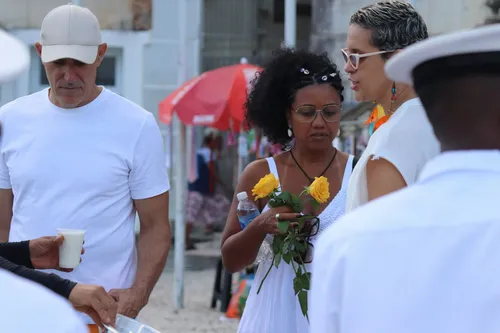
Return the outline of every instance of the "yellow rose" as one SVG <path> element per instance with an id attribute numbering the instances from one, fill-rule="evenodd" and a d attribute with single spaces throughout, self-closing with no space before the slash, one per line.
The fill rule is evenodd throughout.
<path id="1" fill-rule="evenodd" d="M 255 196 L 255 200 L 256 200 L 267 197 L 269 195 L 276 189 L 279 187 L 279 182 L 277 178 L 271 173 L 266 175 L 262 178 L 260 180 L 254 187 L 252 190 L 252 194 Z"/>
<path id="2" fill-rule="evenodd" d="M 328 200 L 330 196 L 329 188 L 329 184 L 327 178 L 323 176 L 319 177 L 315 177 L 315 179 L 308 189 L 308 194 L 312 197 L 319 203 L 326 203 Z"/>

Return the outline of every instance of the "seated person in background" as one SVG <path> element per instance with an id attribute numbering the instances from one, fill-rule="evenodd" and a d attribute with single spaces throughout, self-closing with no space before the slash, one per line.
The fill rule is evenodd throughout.
<path id="1" fill-rule="evenodd" d="M 230 202 L 224 193 L 225 185 L 217 172 L 215 162 L 218 157 L 215 151 L 220 141 L 218 132 L 209 128 L 205 132 L 202 147 L 197 150 L 196 155 L 196 169 L 197 177 L 195 181 L 188 184 L 188 191 L 186 201 L 186 249 L 194 249 L 195 247 L 192 243 L 191 236 L 193 225 L 202 225 L 207 233 L 211 233 L 215 223 L 222 221 L 227 216 L 230 206 Z"/>

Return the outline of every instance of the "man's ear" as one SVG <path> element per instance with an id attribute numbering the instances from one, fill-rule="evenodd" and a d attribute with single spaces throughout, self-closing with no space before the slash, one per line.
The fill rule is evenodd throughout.
<path id="1" fill-rule="evenodd" d="M 42 47 L 42 45 L 38 42 L 35 43 L 35 48 L 38 55 L 41 57 Z"/>
<path id="2" fill-rule="evenodd" d="M 99 67 L 100 63 L 101 64 L 104 57 L 107 51 L 107 45 L 108 44 L 104 43 L 100 45 L 99 45 L 98 49 L 98 53 L 96 61 Z"/>

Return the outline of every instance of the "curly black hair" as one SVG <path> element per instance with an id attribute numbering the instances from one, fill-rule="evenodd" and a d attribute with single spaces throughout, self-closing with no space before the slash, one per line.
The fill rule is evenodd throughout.
<path id="1" fill-rule="evenodd" d="M 272 143 L 282 144 L 285 148 L 289 144 L 290 138 L 287 133 L 288 128 L 287 113 L 294 101 L 296 91 L 306 86 L 316 84 L 329 84 L 337 90 L 343 102 L 342 93 L 344 89 L 340 75 L 336 65 L 328 58 L 327 54 L 317 54 L 304 50 L 289 48 L 280 48 L 274 52 L 271 60 L 252 82 L 253 87 L 245 104 L 247 121 L 253 126 L 259 127 Z"/>

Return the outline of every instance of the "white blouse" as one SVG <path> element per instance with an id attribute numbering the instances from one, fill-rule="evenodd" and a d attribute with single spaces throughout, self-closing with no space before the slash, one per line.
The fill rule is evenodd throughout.
<path id="1" fill-rule="evenodd" d="M 385 159 L 395 166 L 401 174 L 408 186 L 414 184 L 427 161 L 439 154 L 440 150 L 440 145 L 435 136 L 424 109 L 419 98 L 414 98 L 403 103 L 384 125 L 374 132 L 370 139 L 351 176 L 348 189 L 346 213 L 347 213 L 368 202 L 368 193 L 366 171 L 366 166 L 369 159 Z"/>

